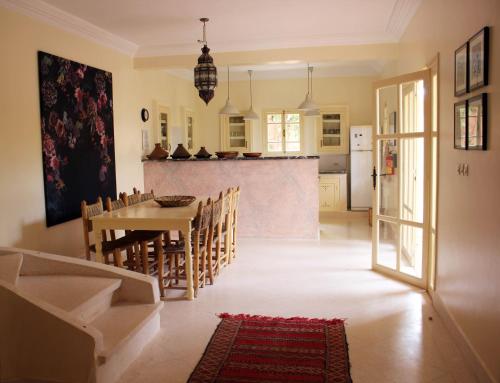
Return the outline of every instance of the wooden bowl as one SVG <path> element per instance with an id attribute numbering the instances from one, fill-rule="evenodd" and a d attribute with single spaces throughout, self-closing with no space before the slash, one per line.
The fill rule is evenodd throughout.
<path id="1" fill-rule="evenodd" d="M 238 151 L 225 151 L 221 152 L 216 152 L 217 157 L 220 159 L 232 159 L 237 157 L 239 153 Z"/>
<path id="2" fill-rule="evenodd" d="M 259 152 L 246 152 L 248 153 L 243 153 L 243 156 L 249 158 L 257 158 L 261 156 L 263 154 Z"/>
<path id="3" fill-rule="evenodd" d="M 196 197 L 192 196 L 159 196 L 161 197 L 156 197 L 154 200 L 162 207 L 181 207 L 190 205 L 190 204 L 196 200 Z"/>

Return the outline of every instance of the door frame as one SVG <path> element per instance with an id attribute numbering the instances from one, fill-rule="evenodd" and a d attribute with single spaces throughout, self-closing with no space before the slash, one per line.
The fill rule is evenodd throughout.
<path id="1" fill-rule="evenodd" d="M 378 215 L 378 197 L 380 190 L 380 175 L 377 175 L 377 186 L 372 192 L 373 219 L 372 236 L 372 269 L 394 278 L 427 290 L 428 285 L 429 265 L 430 208 L 431 184 L 429 177 L 431 173 L 431 106 L 431 72 L 429 68 L 419 71 L 377 81 L 373 85 L 373 92 L 375 111 L 373 125 L 373 142 L 372 151 L 373 165 L 380 172 L 378 168 L 378 139 L 398 139 L 398 154 L 402 153 L 400 147 L 401 138 L 424 137 L 424 190 L 423 223 L 421 224 L 399 218 Z M 397 85 L 397 103 L 398 107 L 397 114 L 398 127 L 401 127 L 402 116 L 400 112 L 401 104 L 400 84 L 417 80 L 424 80 L 424 133 L 403 133 L 397 132 L 393 134 L 378 134 L 378 116 L 379 110 L 377 96 L 377 89 Z M 380 219 L 386 222 L 421 228 L 423 237 L 422 250 L 422 277 L 418 278 L 398 271 L 399 267 L 401 232 L 398 237 L 397 265 L 395 270 L 377 263 L 378 253 L 378 240 L 379 236 L 378 223 Z M 397 211 L 400 215 L 400 205 Z M 399 194 L 402 188 L 398 187 Z M 398 182 L 402 181 L 399 176 Z M 398 200 L 399 206 L 402 201 Z"/>

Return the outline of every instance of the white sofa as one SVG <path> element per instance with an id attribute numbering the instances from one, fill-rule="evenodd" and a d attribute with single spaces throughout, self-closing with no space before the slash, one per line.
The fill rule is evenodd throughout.
<path id="1" fill-rule="evenodd" d="M 116 381 L 123 372 L 141 352 L 143 348 L 160 330 L 160 311 L 163 305 L 159 297 L 157 282 L 154 278 L 94 262 L 21 249 L 0 247 L 0 382 L 28 381 L 32 382 L 111 383 Z"/>

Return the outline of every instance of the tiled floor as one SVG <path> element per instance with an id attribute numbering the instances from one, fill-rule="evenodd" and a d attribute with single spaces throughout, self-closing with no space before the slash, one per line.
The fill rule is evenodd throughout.
<path id="1" fill-rule="evenodd" d="M 321 241 L 290 241 L 241 239 L 236 262 L 222 272 L 215 285 L 203 288 L 194 302 L 183 301 L 167 302 L 161 315 L 162 329 L 156 340 L 151 343 L 135 363 L 125 373 L 119 383 L 168 383 L 185 382 L 201 356 L 219 320 L 215 314 L 222 312 L 288 316 L 324 317 L 345 318 L 352 368 L 352 376 L 355 383 L 399 382 L 465 383 L 476 382 L 424 292 L 370 271 L 371 253 L 370 230 L 364 218 L 322 219 Z"/>

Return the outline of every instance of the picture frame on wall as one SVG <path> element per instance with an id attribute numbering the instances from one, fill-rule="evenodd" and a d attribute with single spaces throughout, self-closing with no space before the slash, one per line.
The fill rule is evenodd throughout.
<path id="1" fill-rule="evenodd" d="M 486 150 L 487 146 L 487 93 L 483 93 L 467 100 L 467 150 Z"/>
<path id="2" fill-rule="evenodd" d="M 468 90 L 468 79 L 469 73 L 468 56 L 469 52 L 468 47 L 468 42 L 465 43 L 455 51 L 455 96 L 457 97 L 466 94 Z"/>
<path id="3" fill-rule="evenodd" d="M 468 84 L 468 90 L 470 91 L 478 89 L 484 86 L 488 85 L 489 59 L 489 27 L 485 27 L 468 40 L 468 57 L 469 61 L 468 66 L 469 79 Z"/>
<path id="4" fill-rule="evenodd" d="M 457 149 L 466 150 L 468 142 L 467 137 L 467 104 L 467 100 L 463 100 L 465 101 L 458 102 L 454 104 L 454 148 Z"/>

